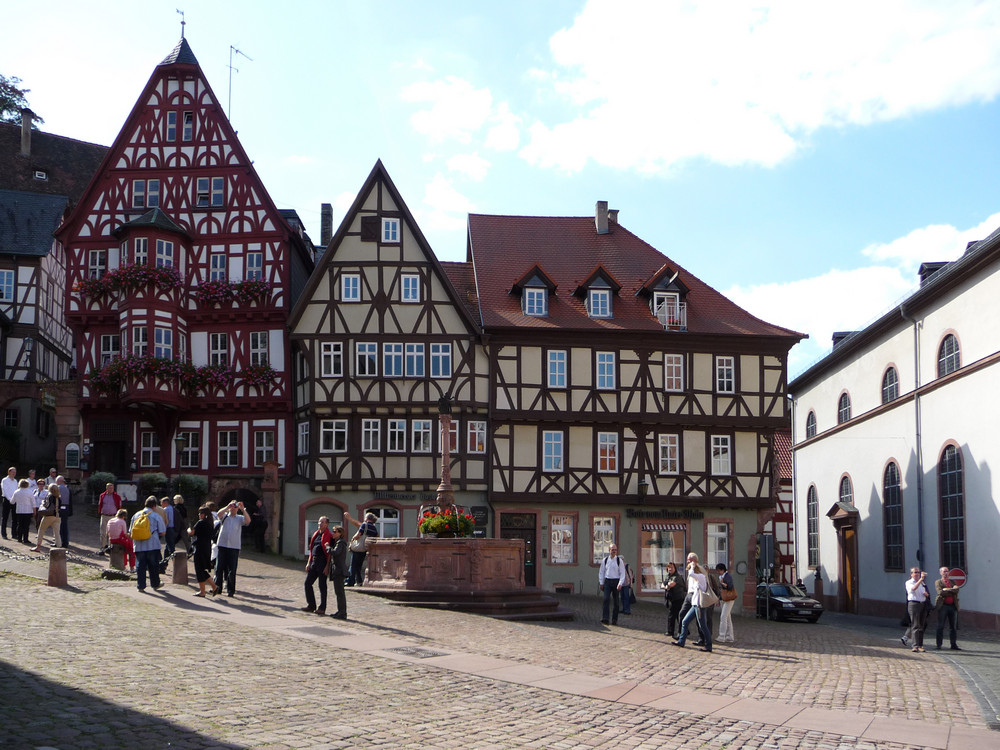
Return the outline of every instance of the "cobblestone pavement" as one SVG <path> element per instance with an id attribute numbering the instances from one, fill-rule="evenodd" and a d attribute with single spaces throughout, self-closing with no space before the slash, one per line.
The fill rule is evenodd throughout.
<path id="1" fill-rule="evenodd" d="M 600 625 L 597 598 L 568 595 L 561 600 L 578 614 L 572 623 L 513 623 L 459 613 L 403 607 L 348 589 L 349 622 L 302 614 L 302 563 L 243 552 L 235 599 L 196 600 L 193 586 L 169 585 L 161 592 L 138 595 L 133 582 L 101 580 L 105 559 L 97 556 L 87 531 L 74 528 L 68 589 L 45 587 L 46 558 L 6 541 L 0 547 L 0 626 L 5 646 L 0 655 L 0 748 L 275 748 L 809 748 L 1000 747 L 1000 732 L 987 733 L 980 695 L 967 686 L 962 665 L 1000 659 L 996 637 L 962 633 L 965 651 L 915 654 L 899 646 L 898 630 L 836 615 L 817 625 L 775 623 L 734 617 L 737 643 L 718 646 L 713 654 L 670 647 L 662 633 L 663 607 L 641 601 L 620 628 Z M 509 678 L 469 673 L 469 666 L 486 657 L 505 661 Z M 738 698 L 755 709 L 745 716 L 723 715 L 714 709 Z M 864 731 L 873 715 L 899 730 L 876 737 Z M 987 669 L 971 672 L 990 696 L 998 692 Z M 804 716 L 842 716 L 835 730 Z M 556 673 L 570 673 L 581 689 L 559 687 Z M 803 720 L 785 721 L 797 711 Z"/>

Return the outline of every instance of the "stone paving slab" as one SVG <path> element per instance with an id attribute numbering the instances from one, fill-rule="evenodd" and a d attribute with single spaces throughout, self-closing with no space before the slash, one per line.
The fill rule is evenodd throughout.
<path id="1" fill-rule="evenodd" d="M 654 685 L 639 684 L 620 698 L 619 702 L 635 705 L 646 705 L 658 707 L 658 702 L 668 696 L 678 692 L 678 688 L 670 688 Z"/>
<path id="2" fill-rule="evenodd" d="M 786 720 L 783 725 L 790 728 L 808 729 L 850 736 L 860 736 L 868 727 L 875 715 L 855 712 L 848 712 L 829 709 L 805 708 L 798 713 Z"/>
<path id="3" fill-rule="evenodd" d="M 743 721 L 752 721 L 782 725 L 804 710 L 801 705 L 792 705 L 755 699 L 740 699 L 710 713 L 711 716 L 720 717 Z M 815 726 L 809 726 L 808 729 L 815 729 Z"/>
<path id="4" fill-rule="evenodd" d="M 860 736 L 863 739 L 881 741 L 893 741 L 933 748 L 947 748 L 950 727 L 942 725 L 934 725 L 912 722 L 902 719 L 882 717 L 874 717 L 868 727 Z"/>

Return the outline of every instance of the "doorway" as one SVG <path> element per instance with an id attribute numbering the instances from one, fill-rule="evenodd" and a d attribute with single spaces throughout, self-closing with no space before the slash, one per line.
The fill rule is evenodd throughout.
<path id="1" fill-rule="evenodd" d="M 533 513 L 500 513 L 500 539 L 520 539 L 524 541 L 524 578 L 526 587 L 537 587 L 536 557 L 537 531 L 537 515 Z"/>

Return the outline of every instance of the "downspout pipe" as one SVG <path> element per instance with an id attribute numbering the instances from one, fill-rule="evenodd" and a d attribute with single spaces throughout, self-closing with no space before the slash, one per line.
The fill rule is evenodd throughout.
<path id="1" fill-rule="evenodd" d="M 913 326 L 914 345 L 914 407 L 915 429 L 915 444 L 917 475 L 916 481 L 917 497 L 918 543 L 916 556 L 918 564 L 923 568 L 924 556 L 923 552 L 924 546 L 923 480 L 922 432 L 921 401 L 919 390 L 921 385 L 920 370 L 920 339 L 919 334 L 920 324 L 918 320 L 908 315 L 905 301 L 900 306 L 900 314 L 903 320 L 910 322 Z"/>

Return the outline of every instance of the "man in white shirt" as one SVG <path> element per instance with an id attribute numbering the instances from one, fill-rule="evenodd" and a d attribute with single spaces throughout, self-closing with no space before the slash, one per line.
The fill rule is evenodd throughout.
<path id="1" fill-rule="evenodd" d="M 605 557 L 599 568 L 599 580 L 600 590 L 604 593 L 601 624 L 609 624 L 609 607 L 613 599 L 613 607 L 610 624 L 617 625 L 620 606 L 620 593 L 626 577 L 625 561 L 618 555 L 618 547 L 612 543 L 609 556 Z"/>
<path id="2" fill-rule="evenodd" d="M 11 527 L 13 530 L 14 522 L 14 517 L 12 501 L 14 493 L 18 490 L 18 481 L 16 477 L 17 472 L 16 467 L 10 467 L 7 472 L 7 476 L 0 480 L 0 490 L 3 496 L 2 505 L 2 511 L 0 511 L 0 533 L 2 533 L 2 538 L 7 539 L 8 519 L 11 519 Z"/>

